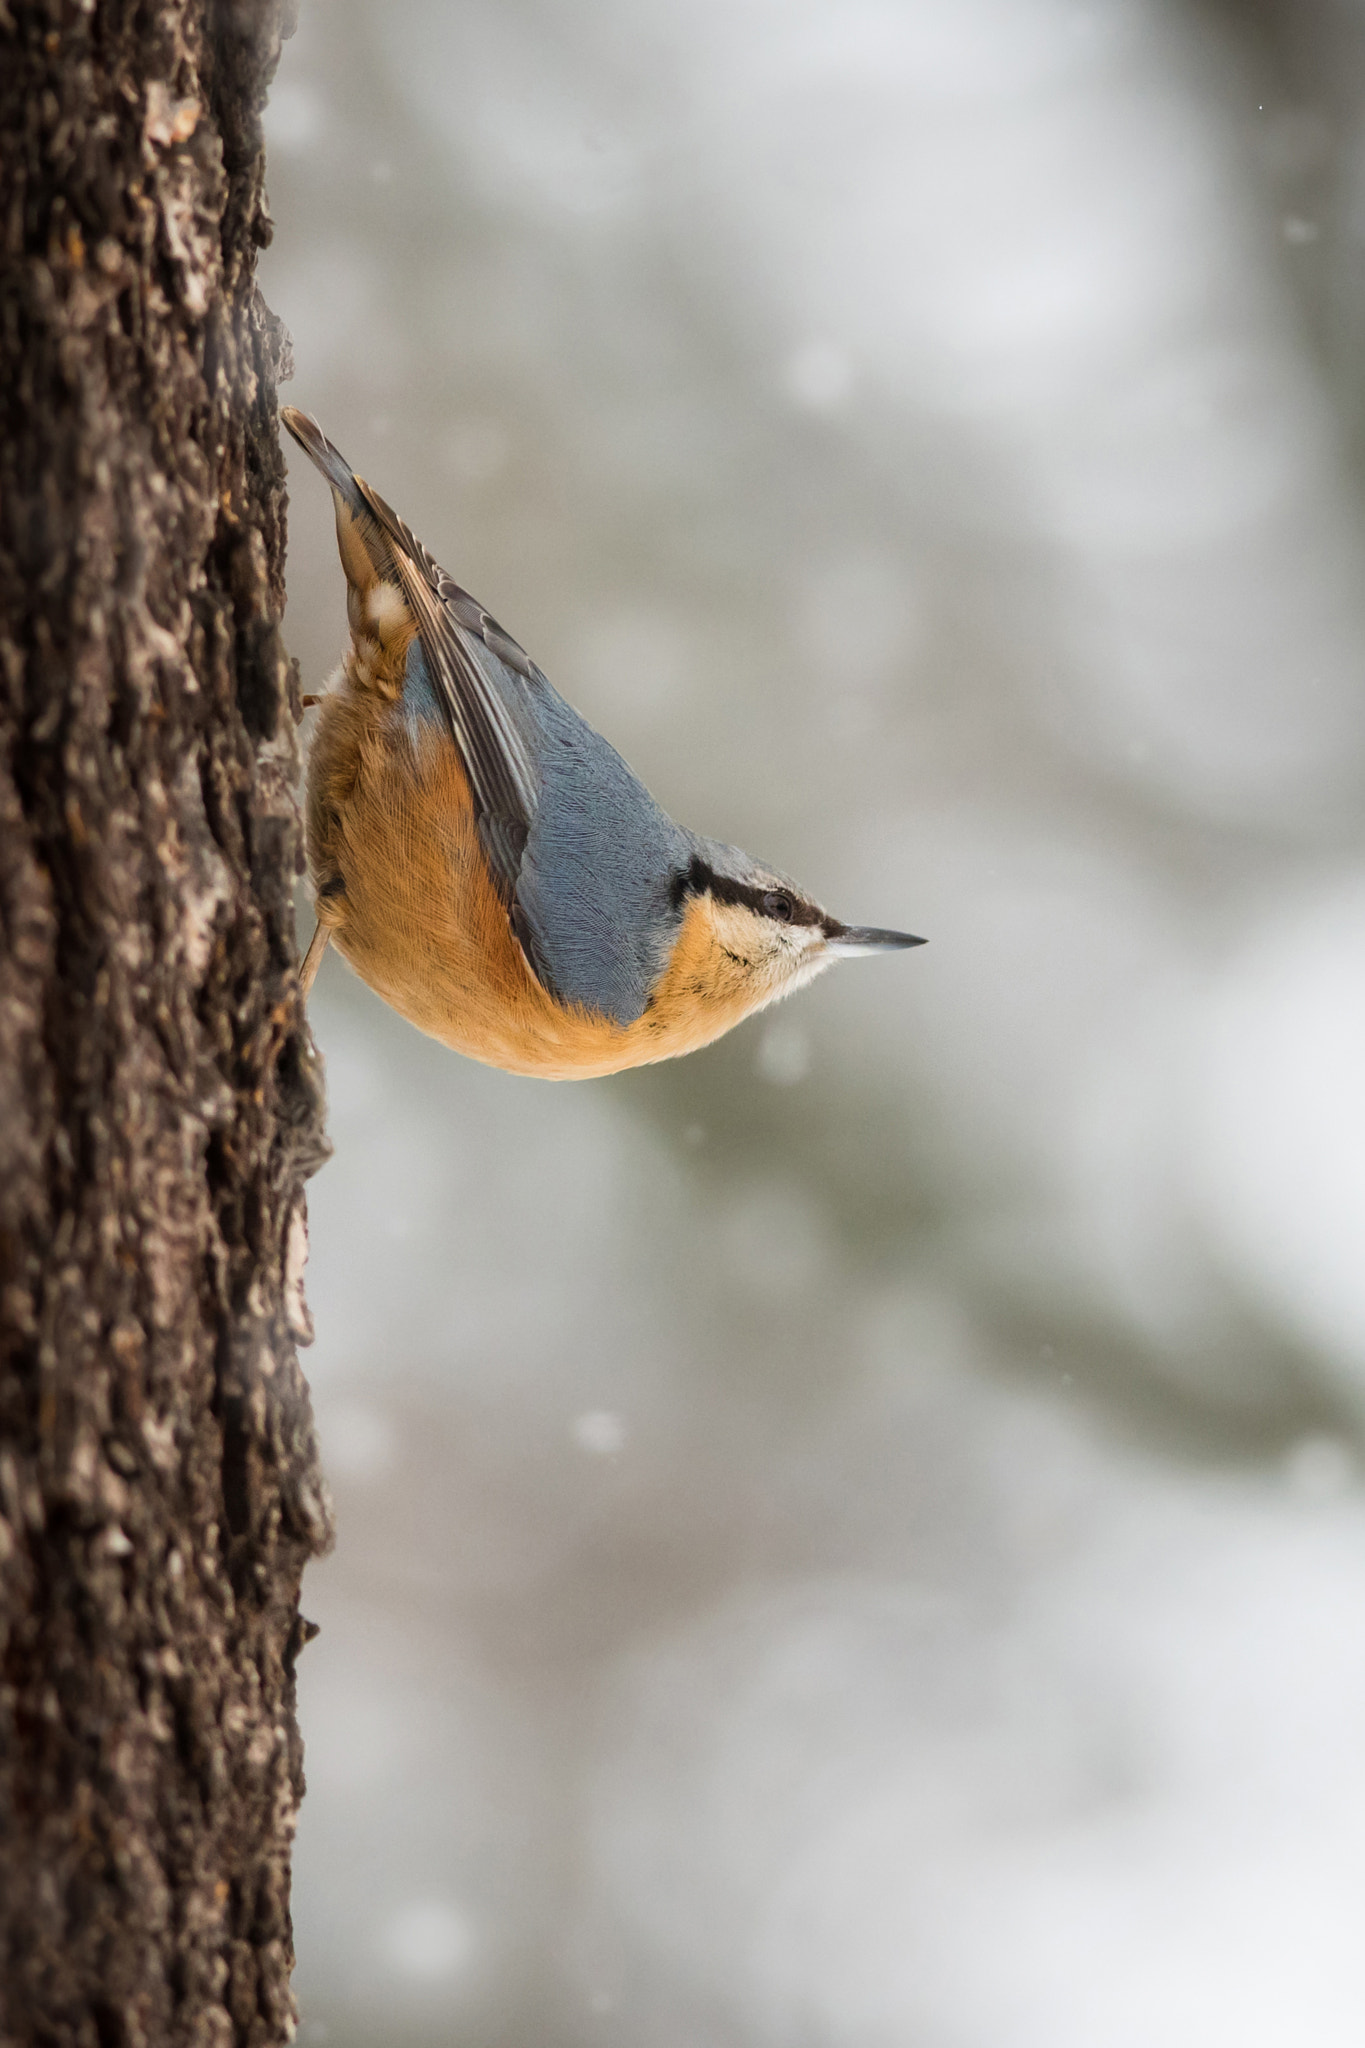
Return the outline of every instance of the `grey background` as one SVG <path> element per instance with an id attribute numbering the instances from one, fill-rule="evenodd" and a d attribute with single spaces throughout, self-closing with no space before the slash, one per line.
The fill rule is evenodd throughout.
<path id="1" fill-rule="evenodd" d="M 276 237 L 262 276 L 295 341 L 301 404 L 684 821 L 789 869 L 840 917 L 926 932 L 923 953 L 854 963 L 690 1061 L 598 1083 L 551 1087 L 482 1070 L 417 1037 L 329 957 L 312 999 L 337 1155 L 312 1188 L 312 1380 L 341 1539 L 304 1591 L 322 1632 L 299 1673 L 310 1785 L 297 1848 L 296 1917 L 305 2041 L 740 2048 L 1356 2048 L 1365 1986 L 1365 1548 L 1358 1452 L 1365 1374 L 1365 715 L 1359 395 L 1365 298 L 1365 11 L 1353 0 L 1213 9 L 1148 0 L 306 0 L 267 113 Z M 288 642 L 317 688 L 342 651 L 344 600 L 325 489 L 293 449 Z"/>

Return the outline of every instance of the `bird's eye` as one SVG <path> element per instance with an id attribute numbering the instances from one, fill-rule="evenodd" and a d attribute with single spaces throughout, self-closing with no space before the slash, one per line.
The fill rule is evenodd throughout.
<path id="1" fill-rule="evenodd" d="M 786 891 L 770 891 L 763 897 L 763 906 L 766 915 L 775 920 L 786 923 L 791 921 L 795 913 L 795 905 L 793 899 Z"/>

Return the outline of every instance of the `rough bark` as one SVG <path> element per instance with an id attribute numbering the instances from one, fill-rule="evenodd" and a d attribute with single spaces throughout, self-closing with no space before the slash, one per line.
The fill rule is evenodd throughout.
<path id="1" fill-rule="evenodd" d="M 303 1778 L 292 1691 L 301 1568 L 330 1537 L 296 1339 L 305 1335 L 303 1179 L 322 1157 L 320 1085 L 297 990 L 292 888 L 300 857 L 294 783 L 297 686 L 280 639 L 285 500 L 274 418 L 282 336 L 254 287 L 254 256 L 269 234 L 258 114 L 286 25 L 274 0 L 0 0 L 0 1483 L 0 2038 L 7 2044 L 270 2043 L 292 2034 L 289 1848 Z"/>

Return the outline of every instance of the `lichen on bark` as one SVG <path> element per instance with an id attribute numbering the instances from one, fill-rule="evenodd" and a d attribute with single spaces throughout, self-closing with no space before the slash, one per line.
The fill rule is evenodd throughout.
<path id="1" fill-rule="evenodd" d="M 288 1856 L 303 1778 L 293 1693 L 301 1569 L 331 1538 L 297 1340 L 305 1338 L 303 1181 L 323 1157 L 320 1077 L 298 994 L 292 896 L 301 847 L 295 798 L 297 682 L 281 641 L 285 497 L 274 410 L 288 342 L 255 289 L 255 253 L 269 238 L 259 114 L 288 21 L 276 1 L 0 0 L 0 2039 L 9 2044 L 271 2043 L 293 2033 Z"/>

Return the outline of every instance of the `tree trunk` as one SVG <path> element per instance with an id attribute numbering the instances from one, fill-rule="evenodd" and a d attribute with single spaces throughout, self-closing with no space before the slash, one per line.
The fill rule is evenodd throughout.
<path id="1" fill-rule="evenodd" d="M 293 2033 L 288 1853 L 303 1779 L 293 1700 L 300 1572 L 331 1534 L 295 1339 L 305 1336 L 303 1179 L 323 1157 L 319 1076 L 298 994 L 292 894 L 301 849 L 295 799 L 297 685 L 280 640 L 285 502 L 274 406 L 285 338 L 254 288 L 255 250 L 269 238 L 258 114 L 285 27 L 277 0 L 0 0 L 0 1281 L 0 2042 L 48 2047 L 283 2042 Z"/>

